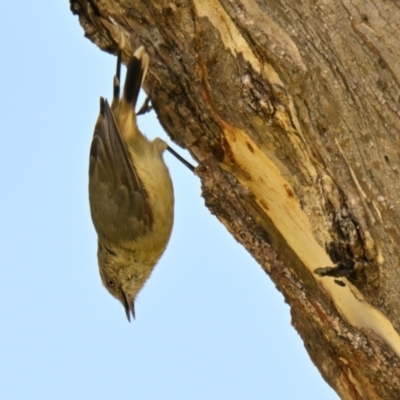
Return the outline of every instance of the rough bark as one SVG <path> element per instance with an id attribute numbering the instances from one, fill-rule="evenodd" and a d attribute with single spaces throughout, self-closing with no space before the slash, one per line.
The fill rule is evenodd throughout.
<path id="1" fill-rule="evenodd" d="M 399 175 L 400 162 L 398 148 L 400 124 L 400 2 L 377 0 L 330 1 L 248 0 L 71 0 L 71 10 L 77 14 L 87 37 L 104 50 L 115 53 L 123 35 L 125 61 L 141 43 L 151 56 L 150 69 L 145 85 L 161 123 L 173 140 L 188 149 L 199 162 L 197 173 L 202 181 L 205 203 L 234 236 L 254 257 L 284 295 L 291 308 L 292 323 L 302 337 L 311 358 L 325 379 L 343 399 L 400 399 L 400 341 L 399 250 L 397 244 L 400 240 Z"/>

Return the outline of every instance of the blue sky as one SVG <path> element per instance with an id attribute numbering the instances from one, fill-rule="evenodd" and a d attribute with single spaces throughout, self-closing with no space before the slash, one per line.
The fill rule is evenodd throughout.
<path id="1" fill-rule="evenodd" d="M 97 399 L 173 400 L 222 399 L 236 400 L 249 399 L 338 399 L 311 362 L 297 333 L 291 326 L 289 309 L 265 273 L 206 208 L 200 194 L 200 181 L 169 154 L 164 155 L 175 185 L 176 217 L 172 237 L 166 252 L 136 302 L 136 319 L 131 325 L 127 322 L 123 308 L 102 286 L 98 272 L 96 253 L 96 237 L 90 218 L 87 190 L 88 178 L 88 152 L 99 107 L 99 96 L 111 97 L 115 57 L 102 52 L 84 37 L 77 17 L 70 14 L 68 1 L 38 1 L 2 2 L 0 6 L 0 29 L 2 41 L 0 167 L 1 190 L 0 226 L 2 282 L 0 293 L 0 382 L 2 399 Z M 139 118 L 141 129 L 150 137 L 166 137 L 153 114 Z"/>

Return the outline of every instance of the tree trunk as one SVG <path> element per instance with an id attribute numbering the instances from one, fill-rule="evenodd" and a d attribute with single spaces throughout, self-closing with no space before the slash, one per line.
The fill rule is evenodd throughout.
<path id="1" fill-rule="evenodd" d="M 125 62 L 139 45 L 144 44 L 150 56 L 150 68 L 145 84 L 161 124 L 175 142 L 188 149 L 199 162 L 197 173 L 201 179 L 205 204 L 260 264 L 290 304 L 293 324 L 301 336 L 311 358 L 325 379 L 343 399 L 400 399 L 400 317 L 399 274 L 400 210 L 398 196 L 400 185 L 399 131 L 400 127 L 400 6 L 398 2 L 378 0 L 329 1 L 249 0 L 118 0 L 71 0 L 71 10 L 78 15 L 87 37 L 104 50 L 115 53 L 123 36 Z"/>

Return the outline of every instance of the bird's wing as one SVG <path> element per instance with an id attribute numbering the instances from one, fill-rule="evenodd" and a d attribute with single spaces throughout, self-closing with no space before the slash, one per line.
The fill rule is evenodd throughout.
<path id="1" fill-rule="evenodd" d="M 131 240 L 146 232 L 152 227 L 153 217 L 147 193 L 135 170 L 134 165 L 131 160 L 131 156 L 123 140 L 111 109 L 107 101 L 101 98 L 100 114 L 96 124 L 90 151 L 89 184 L 89 193 L 92 216 L 93 221 L 99 236 L 104 236 L 110 239 Z"/>

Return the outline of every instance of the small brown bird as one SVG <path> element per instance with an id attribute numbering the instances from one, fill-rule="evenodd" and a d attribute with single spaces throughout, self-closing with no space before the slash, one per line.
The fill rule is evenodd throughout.
<path id="1" fill-rule="evenodd" d="M 89 184 L 89 196 L 92 220 L 98 235 L 98 260 L 101 279 L 107 290 L 123 304 L 129 322 L 130 314 L 135 317 L 134 301 L 138 293 L 145 283 L 166 248 L 172 230 L 174 214 L 174 198 L 172 182 L 162 154 L 168 147 L 164 141 L 158 138 L 152 141 L 148 140 L 137 127 L 135 109 L 137 98 L 149 64 L 149 57 L 143 46 L 136 50 L 128 65 L 122 99 L 119 98 L 120 80 L 121 50 L 118 55 L 116 76 L 114 78 L 114 93 L 111 109 L 106 99 L 100 98 L 100 113 L 95 128 L 90 151 Z"/>

